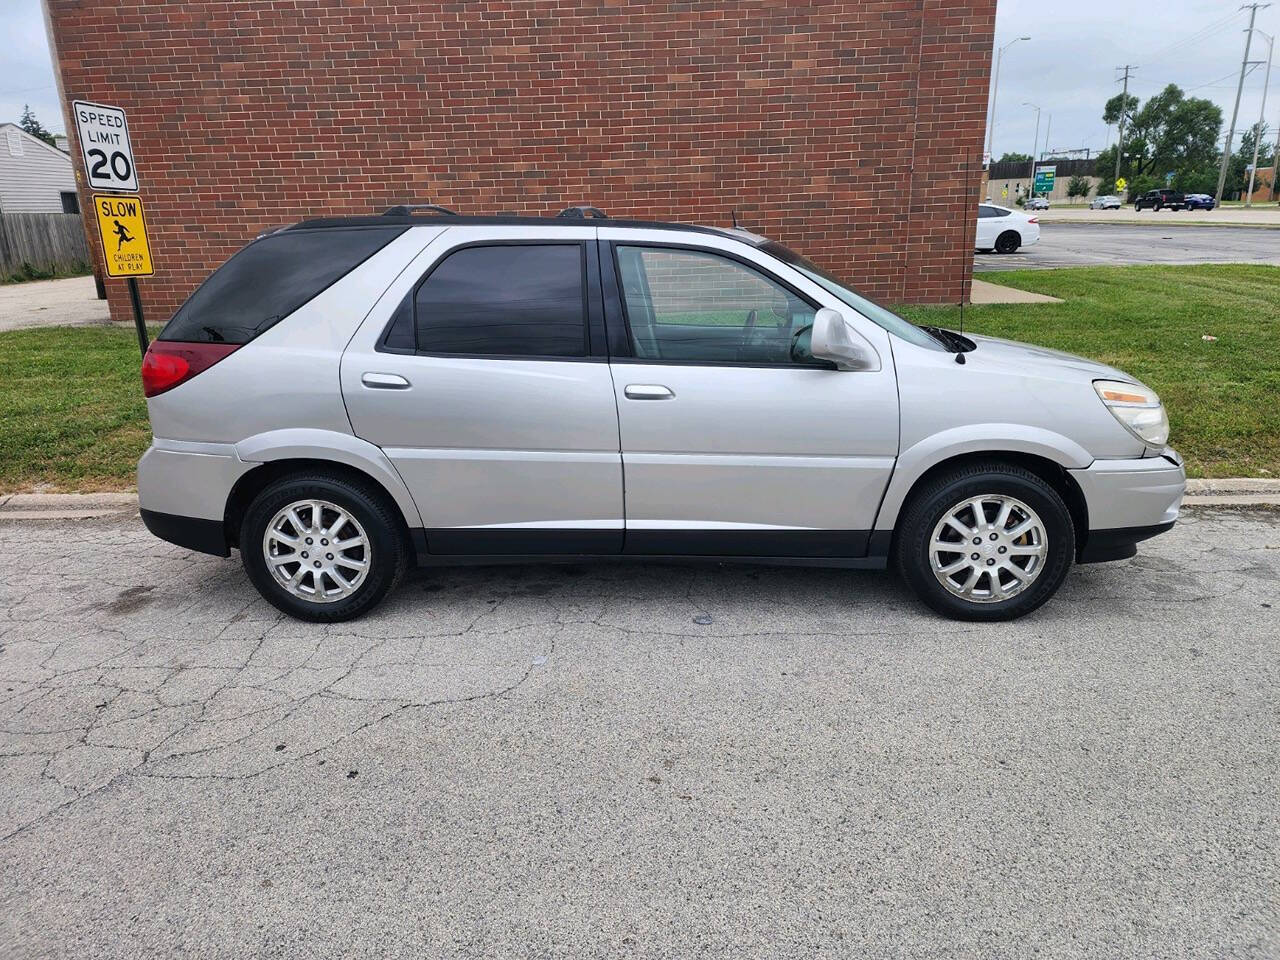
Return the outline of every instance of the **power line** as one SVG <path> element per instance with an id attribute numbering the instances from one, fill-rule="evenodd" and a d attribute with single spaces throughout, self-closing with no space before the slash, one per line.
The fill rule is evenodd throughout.
<path id="1" fill-rule="evenodd" d="M 1190 35 L 1160 48 L 1143 58 L 1142 63 L 1147 65 L 1160 62 L 1160 58 L 1182 47 L 1205 40 L 1223 31 L 1241 16 L 1242 10 L 1237 10 L 1223 18 L 1213 22 Z"/>

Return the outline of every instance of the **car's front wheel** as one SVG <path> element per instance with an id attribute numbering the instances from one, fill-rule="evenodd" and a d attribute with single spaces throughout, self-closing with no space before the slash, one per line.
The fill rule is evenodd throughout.
<path id="1" fill-rule="evenodd" d="M 960 620 L 991 621 L 1015 619 L 1037 609 L 1057 591 L 1074 559 L 1076 546 L 1073 520 L 1061 496 L 1039 476 L 1021 467 L 998 462 L 970 464 L 935 477 L 914 494 L 902 514 L 895 539 L 895 560 L 902 575 L 924 603 L 943 615 Z"/>
<path id="2" fill-rule="evenodd" d="M 251 503 L 242 520 L 239 547 L 248 576 L 265 599 L 281 610 L 300 619 L 316 622 L 336 622 L 356 618 L 377 604 L 400 580 L 408 564 L 410 547 L 386 497 L 371 485 L 336 475 L 310 474 L 283 478 L 267 486 Z"/>
<path id="3" fill-rule="evenodd" d="M 1019 234 L 1015 231 L 1009 230 L 999 235 L 996 241 L 995 249 L 998 254 L 1006 255 L 1015 253 L 1021 244 L 1021 239 Z"/>

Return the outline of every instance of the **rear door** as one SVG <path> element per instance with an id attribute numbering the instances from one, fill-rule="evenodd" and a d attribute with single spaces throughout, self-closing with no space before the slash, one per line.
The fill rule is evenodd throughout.
<path id="1" fill-rule="evenodd" d="M 852 310 L 752 246 L 729 238 L 682 236 L 674 243 L 671 231 L 602 228 L 602 266 L 625 475 L 626 553 L 810 557 L 862 555 L 898 449 L 898 402 L 890 348 L 884 331 L 869 324 L 865 334 L 883 361 L 877 371 L 840 371 L 807 353 L 807 335 L 819 305 Z M 792 275 L 786 281 L 770 271 L 771 265 Z"/>
<path id="2" fill-rule="evenodd" d="M 383 448 L 407 484 L 424 519 L 427 548 L 433 554 L 563 554 L 620 552 L 623 532 L 622 479 L 617 416 L 604 339 L 594 227 L 459 227 L 448 228 L 389 290 L 343 356 L 342 389 L 355 433 Z"/>
<path id="3" fill-rule="evenodd" d="M 979 206 L 975 245 L 976 249 L 988 249 L 994 247 L 999 219 L 1005 215 L 1003 211 L 996 207 L 984 204 Z"/>

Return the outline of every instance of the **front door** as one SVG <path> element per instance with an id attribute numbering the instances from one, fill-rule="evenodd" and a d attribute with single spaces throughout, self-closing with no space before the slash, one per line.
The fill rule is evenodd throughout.
<path id="1" fill-rule="evenodd" d="M 589 318 L 600 310 L 598 286 L 587 282 L 595 273 L 594 229 L 539 229 L 536 241 L 514 241 L 491 229 L 452 228 L 429 250 L 449 241 L 451 245 L 394 292 L 395 310 L 351 343 L 342 362 L 343 392 L 355 434 L 383 448 L 411 491 L 424 521 L 427 549 L 431 554 L 599 554 L 620 552 L 623 534 L 622 479 L 616 407 L 600 329 L 593 347 Z"/>
<path id="2" fill-rule="evenodd" d="M 727 243 L 742 252 L 619 240 L 601 246 L 606 271 L 614 271 L 622 309 L 620 318 L 625 340 L 610 340 L 631 357 L 612 357 L 625 474 L 626 553 L 719 555 L 856 557 L 865 555 L 869 533 L 896 457 L 898 437 L 897 393 L 887 345 L 877 372 L 840 371 L 808 354 L 808 332 L 819 303 L 775 277 L 739 243 Z"/>

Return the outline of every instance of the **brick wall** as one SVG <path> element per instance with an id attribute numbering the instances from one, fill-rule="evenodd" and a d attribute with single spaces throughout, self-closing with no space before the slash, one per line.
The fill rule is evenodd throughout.
<path id="1" fill-rule="evenodd" d="M 156 261 L 156 276 L 141 282 L 149 318 L 163 320 L 213 268 L 261 230 L 312 215 L 372 212 L 403 201 L 439 202 L 462 212 L 544 214 L 588 201 L 617 216 L 728 224 L 731 208 L 749 228 L 781 240 L 888 301 L 945 302 L 967 296 L 996 0 L 874 0 L 834 3 L 482 0 L 448 3 L 306 0 L 287 3 L 46 0 L 66 111 L 74 98 L 126 107 Z M 108 281 L 113 317 L 129 316 L 124 283 Z"/>

